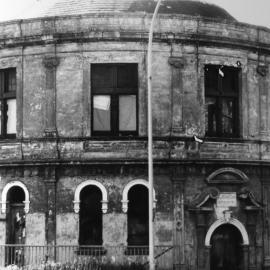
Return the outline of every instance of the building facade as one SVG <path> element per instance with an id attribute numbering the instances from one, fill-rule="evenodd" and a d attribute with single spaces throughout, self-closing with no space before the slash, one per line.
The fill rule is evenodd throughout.
<path id="1" fill-rule="evenodd" d="M 61 0 L 41 18 L 4 22 L 0 24 L 0 99 L 1 104 L 0 179 L 1 210 L 0 225 L 1 265 L 10 264 L 20 260 L 28 264 L 31 251 L 37 260 L 43 260 L 46 256 L 57 261 L 66 260 L 74 256 L 92 256 L 97 249 L 101 257 L 147 260 L 148 230 L 147 131 L 147 45 L 148 31 L 155 2 L 147 1 L 82 1 L 80 5 Z M 164 1 L 154 29 L 153 56 L 153 98 L 155 238 L 157 264 L 168 269 L 243 269 L 270 269 L 270 147 L 270 95 L 270 29 L 239 23 L 220 7 L 195 1 Z M 55 248 L 53 254 L 44 251 L 49 247 Z M 64 256 L 65 247 L 69 254 Z"/>

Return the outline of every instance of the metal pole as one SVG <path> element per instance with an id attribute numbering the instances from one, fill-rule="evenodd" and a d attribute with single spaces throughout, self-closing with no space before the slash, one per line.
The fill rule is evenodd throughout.
<path id="1" fill-rule="evenodd" d="M 162 0 L 158 0 L 152 19 L 150 28 L 149 33 L 148 47 L 147 68 L 148 95 L 148 168 L 149 190 L 149 270 L 155 270 L 154 249 L 154 227 L 153 204 L 153 158 L 152 147 L 153 143 L 152 126 L 152 50 L 153 30 L 155 19 L 160 5 Z"/>

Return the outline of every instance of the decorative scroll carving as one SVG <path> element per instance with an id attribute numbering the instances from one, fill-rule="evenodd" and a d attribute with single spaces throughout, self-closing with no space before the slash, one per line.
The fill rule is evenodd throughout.
<path id="1" fill-rule="evenodd" d="M 265 77 L 267 75 L 268 71 L 268 66 L 264 64 L 259 64 L 257 67 L 257 73 L 261 75 L 263 77 Z"/>
<path id="2" fill-rule="evenodd" d="M 182 68 L 184 67 L 184 62 L 183 58 L 179 57 L 169 57 L 168 62 L 168 63 L 174 67 L 175 68 L 179 68 L 177 69 Z"/>
<path id="3" fill-rule="evenodd" d="M 201 207 L 206 203 L 209 198 L 213 199 L 217 199 L 220 193 L 218 189 L 216 188 L 207 188 L 194 198 L 194 199 L 190 205 L 190 208 L 193 209 L 197 209 Z"/>
<path id="4" fill-rule="evenodd" d="M 257 200 L 252 191 L 251 192 L 248 188 L 244 187 L 239 191 L 237 195 L 240 199 L 249 200 L 249 204 L 247 204 L 246 209 L 253 209 L 261 210 L 263 207 L 258 200 Z"/>
<path id="5" fill-rule="evenodd" d="M 48 56 L 44 58 L 43 61 L 43 65 L 48 69 L 56 68 L 59 64 L 59 58 L 58 58 L 54 56 Z"/>

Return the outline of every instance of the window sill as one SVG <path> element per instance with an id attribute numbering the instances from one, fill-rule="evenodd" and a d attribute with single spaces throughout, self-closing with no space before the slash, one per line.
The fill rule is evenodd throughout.
<path id="1" fill-rule="evenodd" d="M 239 137 L 207 137 L 207 136 L 203 138 L 204 141 L 209 142 L 213 141 L 214 142 L 233 142 L 242 143 L 248 141 L 244 139 Z"/>

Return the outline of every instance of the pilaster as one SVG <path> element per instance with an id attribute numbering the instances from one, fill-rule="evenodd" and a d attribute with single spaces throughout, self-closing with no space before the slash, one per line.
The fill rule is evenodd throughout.
<path id="1" fill-rule="evenodd" d="M 53 56 L 46 56 L 43 60 L 43 64 L 45 68 L 45 79 L 46 83 L 45 92 L 45 103 L 46 105 L 45 110 L 46 108 L 45 115 L 45 128 L 44 132 L 46 137 L 55 137 L 56 133 L 56 69 L 59 63 L 59 59 L 57 57 Z"/>
<path id="2" fill-rule="evenodd" d="M 182 70 L 184 66 L 184 61 L 182 57 L 170 57 L 168 61 L 168 62 L 171 66 L 172 70 L 172 131 L 174 135 L 179 135 L 184 132 L 183 121 L 183 85 L 182 74 Z"/>
<path id="3" fill-rule="evenodd" d="M 47 195 L 47 202 L 46 223 L 46 237 L 47 245 L 55 245 L 56 243 L 56 181 L 55 168 L 47 168 L 45 172 L 45 180 Z"/>
<path id="4" fill-rule="evenodd" d="M 184 196 L 185 180 L 182 176 L 180 177 L 173 176 L 173 189 L 174 211 L 174 269 L 177 269 L 182 270 L 186 269 L 185 260 L 185 224 L 184 201 Z"/>

